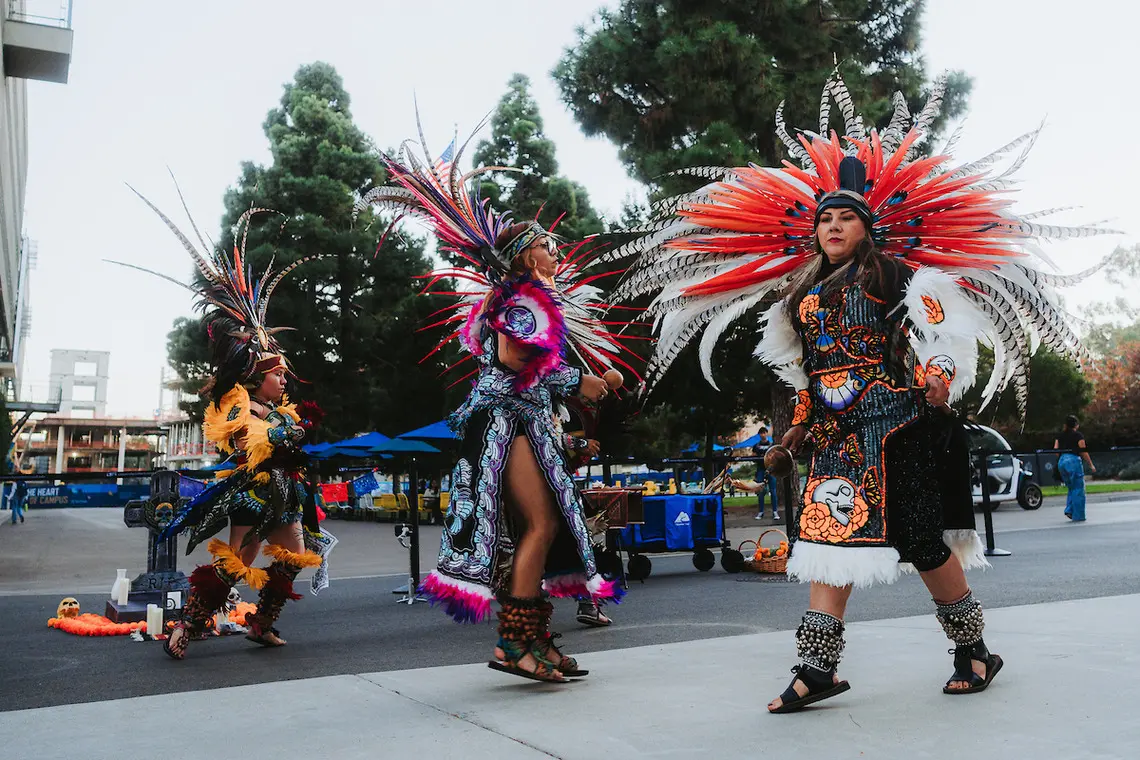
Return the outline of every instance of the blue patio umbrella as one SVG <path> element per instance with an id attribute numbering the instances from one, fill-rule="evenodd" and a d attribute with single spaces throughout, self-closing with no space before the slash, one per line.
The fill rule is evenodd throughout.
<path id="1" fill-rule="evenodd" d="M 312 455 L 315 459 L 330 459 L 336 457 L 363 458 L 378 456 L 369 449 L 343 447 L 336 445 L 332 445 L 325 449 Z M 382 455 L 379 456 L 386 458 Z"/>
<path id="2" fill-rule="evenodd" d="M 398 438 L 404 439 L 427 440 L 456 440 L 457 437 L 444 420 L 434 423 L 400 435 Z"/>
<path id="3" fill-rule="evenodd" d="M 704 448 L 702 444 L 695 443 L 681 452 L 683 453 L 695 453 Z M 728 447 L 713 443 L 713 450 L 714 452 L 726 450 Z"/>
<path id="4" fill-rule="evenodd" d="M 439 449 L 424 442 L 405 438 L 395 438 L 387 441 L 377 446 L 373 447 L 370 451 L 383 454 L 406 454 L 429 453 L 441 453 Z"/>
<path id="5" fill-rule="evenodd" d="M 759 433 L 756 434 L 733 446 L 734 449 L 745 449 L 753 447 L 759 444 L 761 437 Z"/>
<path id="6" fill-rule="evenodd" d="M 371 449 L 392 439 L 377 432 L 371 432 L 360 435 L 356 437 L 336 442 L 333 446 L 339 449 Z"/>
<path id="7" fill-rule="evenodd" d="M 335 445 L 331 443 L 318 443 L 320 444 L 315 444 L 303 446 L 302 449 L 305 453 L 312 455 L 317 455 L 326 451 Z"/>

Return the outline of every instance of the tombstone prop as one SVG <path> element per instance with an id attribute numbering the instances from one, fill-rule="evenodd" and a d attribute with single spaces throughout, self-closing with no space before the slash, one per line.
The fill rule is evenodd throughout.
<path id="1" fill-rule="evenodd" d="M 170 522 L 185 501 L 180 494 L 181 475 L 173 471 L 158 471 L 151 478 L 149 499 L 129 501 L 124 508 L 124 522 L 129 527 L 145 527 L 148 531 L 146 572 L 139 575 L 132 581 L 127 604 L 119 605 L 114 599 L 107 602 L 105 616 L 115 622 L 134 622 L 146 619 L 147 604 L 153 603 L 164 609 L 167 618 L 176 610 L 180 609 L 189 592 L 188 578 L 177 567 L 177 535 L 158 542 L 156 537 Z"/>

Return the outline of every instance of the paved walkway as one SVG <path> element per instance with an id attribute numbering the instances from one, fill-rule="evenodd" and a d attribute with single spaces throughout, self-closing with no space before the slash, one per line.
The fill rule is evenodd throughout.
<path id="1" fill-rule="evenodd" d="M 120 509 L 88 508 L 29 510 L 25 524 L 9 525 L 10 512 L 0 512 L 0 596 L 46 594 L 72 595 L 110 591 L 117 568 L 127 568 L 130 579 L 146 569 L 146 532 L 140 528 L 126 528 Z M 395 539 L 391 523 L 381 523 L 329 520 L 325 524 L 340 540 L 332 558 L 332 579 L 375 577 L 404 578 L 408 572 L 408 553 Z M 992 515 L 996 535 L 1013 531 L 1050 529 L 1075 530 L 1098 525 L 1140 521 L 1140 495 L 1113 494 L 1114 500 L 1090 498 L 1087 522 L 1082 525 L 1073 524 L 1062 515 L 1063 501 L 1050 499 L 1040 510 L 1026 511 L 1009 504 Z M 421 525 L 420 565 L 424 574 L 433 566 L 439 544 L 440 527 Z M 763 530 L 774 526 L 771 520 L 756 521 L 744 520 L 744 527 L 729 527 L 726 537 L 734 547 L 746 540 L 755 540 Z M 211 560 L 202 543 L 189 557 L 179 557 L 179 568 L 185 571 Z M 976 516 L 979 532 L 985 527 L 981 515 Z M 307 581 L 312 571 L 305 571 L 300 578 Z M 776 541 L 771 534 L 766 541 Z"/>
<path id="2" fill-rule="evenodd" d="M 303 755 L 326 758 L 452 758 L 459 759 L 602 758 L 938 758 L 1132 758 L 1140 745 L 1140 724 L 1134 719 L 1140 684 L 1130 676 L 1140 664 L 1134 637 L 1140 621 L 1140 595 L 995 609 L 987 614 L 987 639 L 1008 663 L 987 694 L 959 697 L 944 696 L 939 688 L 951 671 L 946 642 L 932 616 L 850 624 L 843 673 L 853 691 L 797 715 L 765 715 L 764 703 L 786 686 L 793 646 L 790 632 L 766 633 L 586 654 L 581 660 L 594 674 L 567 686 L 535 684 L 492 672 L 481 664 L 340 676 L 0 713 L 3 757 L 71 760 L 155 756 L 199 759 L 217 750 L 228 757 L 277 758 Z M 155 667 L 195 667 L 191 661 Z"/>

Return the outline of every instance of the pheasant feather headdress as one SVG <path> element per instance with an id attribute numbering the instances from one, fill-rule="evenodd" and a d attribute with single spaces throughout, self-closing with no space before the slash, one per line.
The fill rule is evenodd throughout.
<path id="1" fill-rule="evenodd" d="M 815 262 L 814 223 L 820 202 L 840 190 L 840 166 L 846 156 L 855 156 L 865 168 L 864 186 L 855 189 L 865 202 L 872 237 L 879 251 L 901 258 L 910 268 L 936 267 L 952 274 L 959 289 L 985 319 L 981 339 L 993 348 L 996 362 L 984 395 L 988 401 L 1012 382 L 1022 411 L 1027 397 L 1028 360 L 1039 343 L 1082 364 L 1088 359 L 1052 288 L 1072 284 L 1106 263 L 1070 278 L 1042 271 L 1041 264 L 1050 263 L 1035 242 L 1085 237 L 1113 232 L 1094 225 L 1072 227 L 1045 225 L 1035 220 L 1060 209 L 1022 215 L 1012 213 L 1006 193 L 1015 187 L 1014 173 L 1021 167 L 1041 128 L 1028 132 L 981 159 L 952 167 L 950 154 L 959 134 L 955 132 L 940 151 L 925 157 L 919 150 L 939 112 L 946 82 L 940 78 L 923 110 L 912 116 L 901 93 L 895 94 L 893 118 L 882 133 L 866 127 L 841 79 L 834 73 L 823 89 L 818 133 L 805 131 L 792 138 L 784 122 L 782 102 L 776 113 L 776 133 L 792 157 L 780 167 L 700 167 L 676 172 L 713 180 L 698 190 L 658 202 L 652 208 L 653 220 L 633 231 L 641 236 L 602 258 L 639 256 L 611 298 L 618 302 L 661 290 L 646 314 L 654 319 L 660 336 L 646 372 L 651 385 L 702 330 L 701 359 L 708 376 L 712 347 L 731 323 L 753 307 L 783 291 L 805 266 Z M 842 113 L 846 135 L 841 139 L 829 126 L 832 99 Z M 993 167 L 1013 155 L 1013 160 L 999 172 Z"/>
<path id="2" fill-rule="evenodd" d="M 438 158 L 432 158 L 419 127 L 421 158 L 404 142 L 397 156 L 382 156 L 396 186 L 375 187 L 359 200 L 354 211 L 358 214 L 368 207 L 397 213 L 393 225 L 407 214 L 428 224 L 445 249 L 463 259 L 470 266 L 444 267 L 430 274 L 424 292 L 455 297 L 455 303 L 432 314 L 440 319 L 423 329 L 445 326 L 452 328 L 429 357 L 452 340 L 459 340 L 467 351 L 478 354 L 480 347 L 464 335 L 490 292 L 509 275 L 514 257 L 541 238 L 559 240 L 553 231 L 534 221 L 498 246 L 500 235 L 515 223 L 510 214 L 492 209 L 472 180 L 490 171 L 511 171 L 510 167 L 486 166 L 462 174 L 459 165 L 464 150 L 482 125 L 457 148 L 455 139 Z M 600 372 L 620 364 L 636 374 L 622 356 L 631 353 L 623 343 L 632 338 L 611 334 L 603 313 L 605 306 L 599 289 L 590 283 L 606 275 L 583 276 L 596 254 L 580 242 L 563 244 L 565 252 L 552 283 L 546 283 L 559 305 L 567 327 L 567 351 L 586 369 Z M 458 284 L 455 291 L 439 290 L 435 287 L 445 282 Z"/>
<path id="3" fill-rule="evenodd" d="M 509 273 L 513 257 L 540 237 L 551 234 L 535 222 L 500 247 L 496 245 L 501 234 L 514 223 L 511 216 L 492 209 L 489 200 L 480 196 L 477 180 L 480 175 L 493 171 L 514 171 L 510 167 L 486 166 L 461 174 L 459 164 L 462 154 L 482 124 L 457 149 L 455 139 L 439 158 L 433 159 L 426 146 L 421 125 L 417 117 L 422 158 L 410 149 L 411 143 L 406 141 L 395 156 L 380 154 L 395 184 L 374 187 L 356 202 L 354 213 L 358 214 L 368 207 L 383 211 L 394 211 L 397 215 L 393 225 L 406 215 L 419 219 L 430 227 L 446 251 L 456 254 L 483 271 L 494 280 Z"/>
<path id="4" fill-rule="evenodd" d="M 268 209 L 252 207 L 241 215 L 233 230 L 235 241 L 231 255 L 205 241 L 182 201 L 194 233 L 205 252 L 201 251 L 167 216 L 142 194 L 131 188 L 162 220 L 178 239 L 189 254 L 203 280 L 202 284 L 191 285 L 147 268 L 123 262 L 111 262 L 157 276 L 186 288 L 194 294 L 197 308 L 206 313 L 215 379 L 211 392 L 212 400 L 217 401 L 236 384 L 248 382 L 269 371 L 288 367 L 275 335 L 289 327 L 269 327 L 266 321 L 270 298 L 283 279 L 303 263 L 322 256 L 318 255 L 305 257 L 274 272 L 272 260 L 260 276 L 255 276 L 247 261 L 246 246 L 251 218 L 262 213 L 279 213 Z"/>

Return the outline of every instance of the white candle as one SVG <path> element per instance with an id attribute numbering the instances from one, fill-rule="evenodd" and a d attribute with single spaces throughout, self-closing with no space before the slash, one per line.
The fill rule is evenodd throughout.
<path id="1" fill-rule="evenodd" d="M 124 578 L 124 579 L 119 585 L 117 591 L 118 593 L 116 601 L 119 606 L 123 606 L 127 604 L 130 587 L 130 582 Z"/>
<path id="2" fill-rule="evenodd" d="M 151 603 L 147 605 L 146 623 L 148 634 L 153 637 L 162 632 L 163 622 L 163 611 L 158 605 Z"/>

